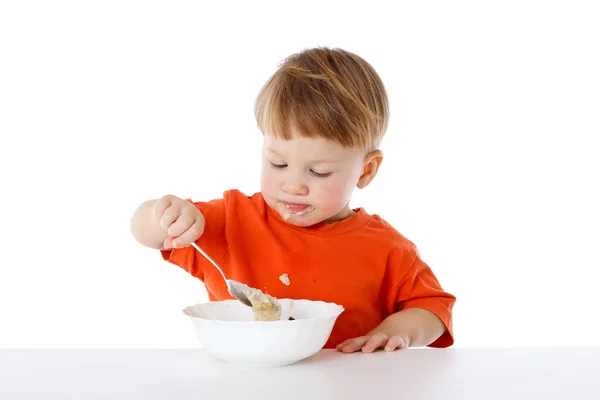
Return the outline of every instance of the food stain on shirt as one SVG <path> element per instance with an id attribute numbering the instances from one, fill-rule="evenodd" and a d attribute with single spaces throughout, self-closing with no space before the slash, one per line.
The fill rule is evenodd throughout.
<path id="1" fill-rule="evenodd" d="M 287 286 L 290 286 L 291 284 L 291 282 L 287 273 L 283 273 L 279 278 L 282 283 Z"/>

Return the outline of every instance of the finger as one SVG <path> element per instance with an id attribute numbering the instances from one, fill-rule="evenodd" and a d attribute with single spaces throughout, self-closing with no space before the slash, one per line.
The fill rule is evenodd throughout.
<path id="1" fill-rule="evenodd" d="M 392 336 L 387 342 L 384 349 L 385 351 L 390 352 L 400 348 L 400 349 L 405 348 L 405 343 L 404 339 L 400 336 Z"/>
<path id="2" fill-rule="evenodd" d="M 350 341 L 351 340 L 346 340 L 342 342 L 337 345 L 336 348 L 337 351 L 341 351 L 343 347 L 347 345 Z"/>
<path id="3" fill-rule="evenodd" d="M 387 343 L 388 339 L 387 335 L 386 335 L 382 333 L 378 333 L 374 335 L 370 337 L 370 338 L 365 344 L 362 348 L 363 353 L 371 353 L 375 351 L 377 349 L 384 346 Z"/>
<path id="4" fill-rule="evenodd" d="M 182 213 L 180 205 L 175 203 L 170 205 L 163 213 L 159 219 L 159 223 L 162 228 L 168 231 L 171 225 L 179 218 Z"/>
<path id="5" fill-rule="evenodd" d="M 356 339 L 349 339 L 342 342 L 336 346 L 336 350 L 341 351 L 343 347 L 347 346 L 355 340 Z"/>
<path id="6" fill-rule="evenodd" d="M 192 225 L 183 233 L 178 237 L 173 240 L 172 245 L 175 248 L 187 247 L 193 242 L 197 240 L 202 234 L 204 230 L 204 220 L 202 216 L 198 215 L 195 219 Z"/>
<path id="7" fill-rule="evenodd" d="M 169 250 L 173 248 L 173 247 L 172 243 L 174 239 L 175 238 L 169 237 L 164 241 L 163 246 L 165 250 Z"/>
<path id="8" fill-rule="evenodd" d="M 175 196 L 169 195 L 165 195 L 155 203 L 153 212 L 153 216 L 156 220 L 160 220 L 162 217 L 167 208 L 168 208 L 172 205 L 172 201 L 174 197 Z"/>
<path id="9" fill-rule="evenodd" d="M 403 337 L 402 338 L 402 343 L 400 344 L 399 349 L 406 349 L 410 347 L 410 341 Z"/>
<path id="10" fill-rule="evenodd" d="M 345 353 L 352 353 L 360 350 L 368 340 L 370 338 L 366 336 L 354 338 L 345 341 L 338 346 L 338 350 Z"/>
<path id="11" fill-rule="evenodd" d="M 361 338 L 353 338 L 345 341 L 339 344 L 336 348 L 337 350 L 342 352 L 349 353 L 356 351 L 357 351 L 357 347 L 360 348 L 361 346 L 359 342 Z"/>
<path id="12" fill-rule="evenodd" d="M 175 238 L 181 235 L 185 232 L 194 224 L 196 215 L 189 213 L 184 212 L 168 227 L 167 232 L 170 236 Z"/>

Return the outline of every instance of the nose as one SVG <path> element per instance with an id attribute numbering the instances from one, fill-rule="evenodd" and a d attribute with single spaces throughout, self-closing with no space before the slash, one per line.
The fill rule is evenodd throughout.
<path id="1" fill-rule="evenodd" d="M 286 193 L 292 195 L 303 196 L 308 194 L 308 187 L 299 179 L 294 177 L 288 176 L 284 181 L 282 186 L 282 190 Z"/>

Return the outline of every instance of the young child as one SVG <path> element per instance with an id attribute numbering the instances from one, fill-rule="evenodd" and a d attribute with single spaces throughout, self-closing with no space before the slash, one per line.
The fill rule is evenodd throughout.
<path id="1" fill-rule="evenodd" d="M 235 190 L 225 191 L 223 198 L 202 202 L 194 202 L 169 195 L 142 203 L 131 218 L 131 233 L 142 245 L 161 250 L 164 259 L 183 268 L 204 282 L 211 302 L 231 298 L 219 272 L 189 244 L 195 241 L 223 268 L 227 276 L 279 298 L 296 298 L 334 302 L 346 308 L 336 323 L 325 347 L 348 353 L 358 351 L 369 353 L 379 349 L 390 351 L 418 346 L 447 347 L 453 344 L 452 313 L 455 297 L 443 290 L 429 267 L 420 257 L 415 245 L 377 215 L 371 215 L 363 208 L 350 209 L 349 203 L 355 187 L 364 188 L 375 178 L 384 156 L 378 147 L 387 129 L 388 117 L 388 101 L 384 85 L 371 65 L 357 55 L 340 49 L 314 48 L 289 56 L 266 83 L 257 97 L 255 110 L 258 126 L 263 133 L 261 191 L 249 196 Z"/>

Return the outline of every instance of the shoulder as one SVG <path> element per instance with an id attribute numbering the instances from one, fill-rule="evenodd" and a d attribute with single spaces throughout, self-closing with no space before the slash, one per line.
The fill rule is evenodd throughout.
<path id="1" fill-rule="evenodd" d="M 223 199 L 226 209 L 231 209 L 244 210 L 244 209 L 256 211 L 260 211 L 264 210 L 265 206 L 265 202 L 261 193 L 257 192 L 249 195 L 237 189 L 226 190 L 223 194 Z"/>
<path id="2" fill-rule="evenodd" d="M 260 192 L 255 193 L 251 195 L 246 194 L 237 189 L 231 189 L 223 192 L 222 197 L 210 199 L 211 200 L 198 200 L 194 201 L 190 198 L 186 198 L 187 201 L 195 205 L 202 213 L 231 214 L 244 214 L 248 211 L 254 211 L 262 209 L 265 203 Z"/>
<path id="3" fill-rule="evenodd" d="M 373 215 L 372 222 L 368 224 L 368 228 L 374 231 L 368 236 L 374 236 L 379 243 L 378 245 L 374 243 L 368 244 L 372 248 L 379 248 L 385 258 L 385 266 L 386 272 L 384 277 L 387 287 L 391 289 L 407 279 L 414 280 L 419 276 L 421 280 L 429 281 L 433 282 L 435 278 L 427 263 L 423 260 L 415 243 L 378 215 Z M 415 285 L 418 283 L 414 282 L 410 284 Z"/>
<path id="4" fill-rule="evenodd" d="M 390 251 L 399 251 L 408 255 L 418 256 L 418 251 L 414 242 L 409 239 L 382 217 L 376 214 L 369 215 L 369 221 L 359 233 L 374 241 L 379 242 L 383 245 L 389 248 Z"/>

